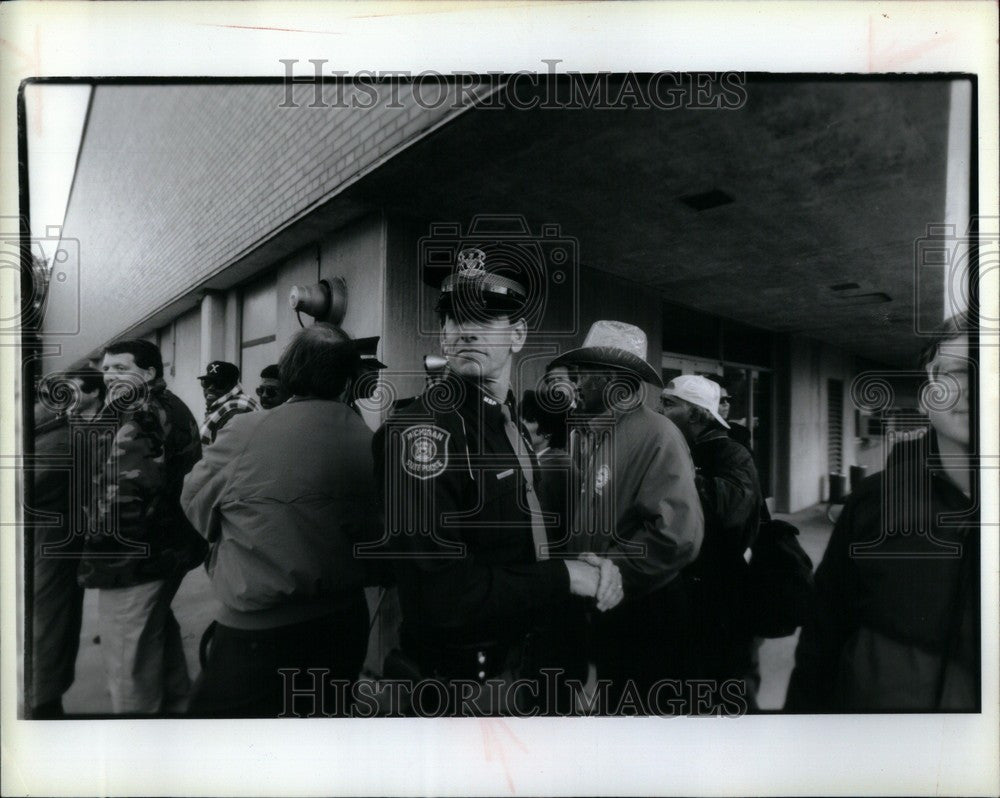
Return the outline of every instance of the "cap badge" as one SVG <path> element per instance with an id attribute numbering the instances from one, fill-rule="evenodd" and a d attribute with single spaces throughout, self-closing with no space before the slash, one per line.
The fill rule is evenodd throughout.
<path id="1" fill-rule="evenodd" d="M 459 251 L 457 259 L 457 271 L 464 277 L 471 277 L 477 274 L 485 271 L 485 265 L 486 255 L 481 249 L 475 248 L 469 248 Z"/>

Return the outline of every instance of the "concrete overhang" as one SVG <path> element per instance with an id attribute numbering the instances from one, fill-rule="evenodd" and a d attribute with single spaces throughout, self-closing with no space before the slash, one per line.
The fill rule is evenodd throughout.
<path id="1" fill-rule="evenodd" d="M 930 328 L 942 318 L 943 277 L 924 274 L 917 301 L 914 245 L 930 224 L 944 221 L 950 86 L 949 79 L 827 79 L 760 76 L 747 78 L 745 106 L 734 110 L 580 109 L 473 109 L 389 161 L 350 192 L 365 204 L 426 221 L 463 222 L 480 213 L 523 213 L 534 231 L 549 223 L 578 239 L 581 263 L 647 285 L 670 301 L 774 331 L 804 334 L 886 364 L 911 365 L 922 344 L 912 330 Z"/>
<path id="2" fill-rule="evenodd" d="M 694 108 L 530 109 L 474 107 L 407 145 L 322 204 L 292 219 L 246 254 L 129 331 L 147 332 L 194 305 L 203 293 L 235 286 L 365 213 L 383 212 L 421 222 L 467 222 L 482 213 L 521 214 L 534 231 L 551 224 L 578 241 L 581 264 L 644 284 L 668 301 L 769 330 L 799 334 L 825 341 L 870 360 L 896 366 L 911 366 L 922 344 L 913 329 L 929 329 L 943 316 L 943 280 L 940 273 L 918 277 L 913 248 L 929 225 L 944 221 L 950 78 L 836 78 L 752 76 L 746 80 L 746 104 L 734 110 Z"/>

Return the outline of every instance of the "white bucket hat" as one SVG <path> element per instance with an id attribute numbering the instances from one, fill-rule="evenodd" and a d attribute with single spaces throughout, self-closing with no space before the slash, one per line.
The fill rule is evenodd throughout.
<path id="1" fill-rule="evenodd" d="M 671 396 L 681 399 L 706 410 L 724 427 L 729 430 L 729 426 L 719 413 L 719 404 L 722 390 L 718 384 L 704 377 L 695 375 L 682 375 L 672 379 L 665 389 L 661 392 L 661 396 Z"/>

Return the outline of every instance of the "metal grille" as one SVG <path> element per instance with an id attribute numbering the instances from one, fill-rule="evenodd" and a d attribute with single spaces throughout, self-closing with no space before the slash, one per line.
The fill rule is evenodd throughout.
<path id="1" fill-rule="evenodd" d="M 828 383 L 828 470 L 832 473 L 842 473 L 843 461 L 843 381 L 830 379 Z"/>

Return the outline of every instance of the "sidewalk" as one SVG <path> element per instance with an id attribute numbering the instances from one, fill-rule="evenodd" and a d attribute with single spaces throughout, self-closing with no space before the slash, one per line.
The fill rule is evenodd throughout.
<path id="1" fill-rule="evenodd" d="M 85 593 L 80 648 L 77 659 L 74 685 L 64 696 L 63 705 L 65 713 L 111 713 L 110 698 L 106 688 L 104 667 L 97 635 L 97 591 L 88 589 Z M 180 627 L 189 670 L 193 680 L 200 671 L 198 652 L 201 635 L 215 617 L 217 604 L 212 592 L 206 571 L 201 566 L 187 574 L 171 605 Z"/>
<path id="2" fill-rule="evenodd" d="M 64 708 L 67 713 L 110 713 L 110 703 L 104 680 L 104 671 L 97 631 L 96 591 L 88 590 L 85 594 L 80 650 L 77 661 L 75 683 L 64 697 Z M 216 605 L 205 570 L 200 567 L 187 575 L 174 600 L 172 607 L 180 625 L 189 668 L 193 679 L 199 671 L 198 648 L 202 633 L 215 616 Z M 758 702 L 762 709 L 781 709 L 793 665 L 794 651 L 798 635 L 791 637 L 765 641 L 760 650 L 762 681 Z M 775 516 L 789 521 L 800 529 L 800 543 L 817 566 L 833 527 L 825 516 L 826 505 L 816 506 L 789 516 Z"/>

